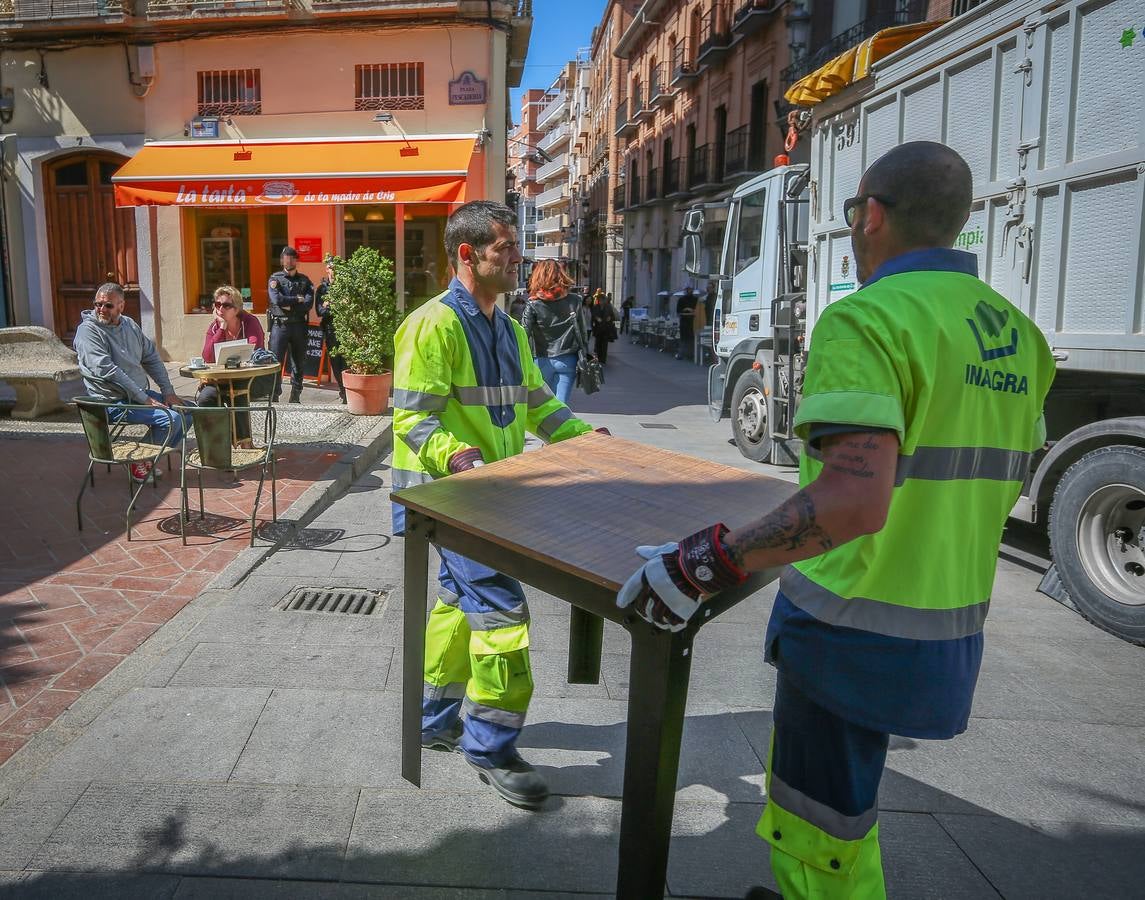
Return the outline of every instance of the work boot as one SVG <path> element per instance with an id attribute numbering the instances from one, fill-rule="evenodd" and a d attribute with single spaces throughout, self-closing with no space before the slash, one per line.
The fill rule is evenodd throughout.
<path id="1" fill-rule="evenodd" d="M 463 731 L 463 725 L 458 721 L 450 728 L 432 735 L 421 735 L 421 745 L 423 749 L 453 752 L 457 750 Z"/>
<path id="2" fill-rule="evenodd" d="M 289 400 L 289 403 L 300 404 L 301 388 L 292 388 Z"/>
<path id="3" fill-rule="evenodd" d="M 480 779 L 491 787 L 512 805 L 528 809 L 540 808 L 549 795 L 547 784 L 534 768 L 518 755 L 502 766 L 490 768 L 480 766 L 468 759 L 470 765 L 476 770 Z"/>

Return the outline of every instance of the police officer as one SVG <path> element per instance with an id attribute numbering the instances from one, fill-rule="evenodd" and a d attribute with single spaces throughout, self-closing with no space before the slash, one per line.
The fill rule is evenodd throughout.
<path id="1" fill-rule="evenodd" d="M 617 601 L 663 629 L 681 630 L 705 599 L 759 571 L 785 566 L 765 637 L 766 657 L 778 670 L 767 778 L 767 805 L 756 831 L 770 846 L 771 866 L 784 898 L 885 898 L 878 837 L 877 795 L 891 733 L 923 739 L 949 739 L 966 730 L 983 650 L 983 633 L 1003 525 L 1026 476 L 1031 456 L 1045 441 L 1042 406 L 1054 374 L 1053 357 L 1036 324 L 977 277 L 977 257 L 951 248 L 970 212 L 973 177 L 964 159 L 943 144 L 913 141 L 891 150 L 865 171 L 856 197 L 844 202 L 862 289 L 826 307 L 814 329 L 803 395 L 793 426 L 804 442 L 799 493 L 768 514 L 735 532 L 717 524 L 678 542 L 636 550 L 647 561 L 624 586 Z"/>
<path id="2" fill-rule="evenodd" d="M 291 392 L 289 403 L 299 403 L 303 384 L 303 374 L 306 355 L 308 319 L 314 298 L 314 286 L 311 279 L 297 270 L 298 252 L 291 246 L 285 246 L 280 253 L 281 269 L 273 274 L 268 282 L 270 329 L 269 348 L 281 363 L 289 350 L 291 366 Z M 276 382 L 274 399 L 277 403 L 281 395 L 281 377 Z"/>

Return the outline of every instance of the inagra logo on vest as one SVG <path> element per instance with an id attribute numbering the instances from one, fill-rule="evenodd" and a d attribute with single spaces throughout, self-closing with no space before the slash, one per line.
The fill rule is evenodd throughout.
<path id="1" fill-rule="evenodd" d="M 982 361 L 989 362 L 1018 354 L 1018 329 L 1010 328 L 1009 343 L 998 346 L 987 347 L 983 337 L 983 331 L 988 338 L 996 340 L 1001 336 L 1009 317 L 1009 310 L 996 309 L 984 301 L 979 301 L 975 308 L 975 317 L 966 320 L 976 340 Z M 998 391 L 1020 394 L 1028 394 L 1028 381 L 1025 375 L 989 369 L 983 366 L 967 364 L 964 378 L 967 384 Z"/>

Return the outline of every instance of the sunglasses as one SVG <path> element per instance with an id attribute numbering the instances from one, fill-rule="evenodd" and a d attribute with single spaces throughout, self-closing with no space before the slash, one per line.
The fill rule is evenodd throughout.
<path id="1" fill-rule="evenodd" d="M 213 303 L 214 308 L 219 309 L 233 309 L 235 308 L 234 304 L 230 303 L 225 303 L 217 301 Z"/>
<path id="2" fill-rule="evenodd" d="M 93 302 L 93 308 L 98 309 L 114 309 L 117 304 L 114 301 L 110 302 Z"/>
<path id="3" fill-rule="evenodd" d="M 896 205 L 896 201 L 892 198 L 883 195 L 873 194 L 862 194 L 845 201 L 843 205 L 843 216 L 846 223 L 849 227 L 853 226 L 857 208 L 869 199 L 874 199 L 888 208 L 892 208 Z"/>

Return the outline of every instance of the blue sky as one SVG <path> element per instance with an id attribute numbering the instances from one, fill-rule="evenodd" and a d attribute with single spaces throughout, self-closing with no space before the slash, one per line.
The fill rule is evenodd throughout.
<path id="1" fill-rule="evenodd" d="M 590 46 L 592 30 L 599 22 L 608 0 L 534 0 L 533 10 L 534 22 L 521 88 L 511 88 L 511 113 L 514 124 L 520 120 L 520 98 L 525 88 L 547 88 L 563 65 L 575 57 L 576 49 Z"/>

